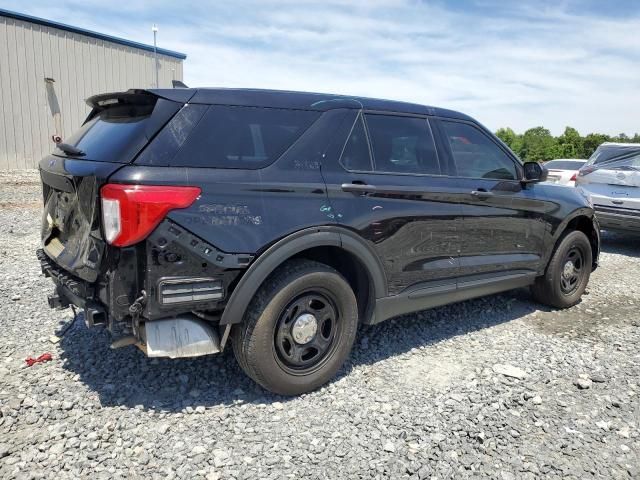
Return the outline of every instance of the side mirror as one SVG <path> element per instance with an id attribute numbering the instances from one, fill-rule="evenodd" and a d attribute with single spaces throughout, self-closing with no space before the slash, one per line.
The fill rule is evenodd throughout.
<path id="1" fill-rule="evenodd" d="M 536 162 L 524 162 L 524 177 L 523 181 L 527 183 L 541 182 L 546 181 L 548 174 L 548 170 L 543 164 Z"/>

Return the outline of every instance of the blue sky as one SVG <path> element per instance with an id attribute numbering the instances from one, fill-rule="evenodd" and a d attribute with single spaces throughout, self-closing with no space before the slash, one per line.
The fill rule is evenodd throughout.
<path id="1" fill-rule="evenodd" d="M 456 109 L 472 115 L 493 130 L 508 125 L 519 131 L 542 124 L 557 135 L 569 124 L 584 134 L 594 131 L 612 134 L 640 132 L 640 1 L 607 2 L 593 0 L 516 2 L 485 0 L 445 1 L 387 0 L 346 1 L 262 0 L 201 2 L 186 0 L 180 2 L 131 0 L 106 2 L 102 0 L 0 1 L 0 7 L 147 43 L 152 42 L 151 23 L 159 24 L 159 46 L 186 53 L 185 82 L 191 86 L 257 87 L 316 91 L 397 99 Z"/>

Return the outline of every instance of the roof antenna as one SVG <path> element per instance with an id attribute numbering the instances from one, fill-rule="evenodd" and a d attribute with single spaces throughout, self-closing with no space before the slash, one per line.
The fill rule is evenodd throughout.
<path id="1" fill-rule="evenodd" d="M 177 80 L 172 80 L 172 84 L 173 88 L 189 88 L 188 86 L 181 81 Z"/>

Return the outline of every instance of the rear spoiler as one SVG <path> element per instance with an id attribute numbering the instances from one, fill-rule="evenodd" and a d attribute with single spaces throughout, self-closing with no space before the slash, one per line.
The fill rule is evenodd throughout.
<path id="1" fill-rule="evenodd" d="M 134 110 L 139 106 L 150 115 L 150 121 L 145 124 L 145 134 L 147 141 L 151 139 L 183 106 L 195 93 L 196 89 L 156 89 L 150 90 L 133 89 L 123 92 L 117 92 L 95 95 L 86 100 L 87 105 L 92 109 L 82 124 L 85 124 L 107 109 L 118 106 L 130 107 Z"/>
<path id="2" fill-rule="evenodd" d="M 95 95 L 86 99 L 87 105 L 93 109 L 97 110 L 101 110 L 115 104 L 141 104 L 155 102 L 156 98 L 161 98 L 180 103 L 187 103 L 196 93 L 198 89 L 187 89 L 182 88 L 178 89 L 132 89 L 122 92 L 115 92 Z"/>

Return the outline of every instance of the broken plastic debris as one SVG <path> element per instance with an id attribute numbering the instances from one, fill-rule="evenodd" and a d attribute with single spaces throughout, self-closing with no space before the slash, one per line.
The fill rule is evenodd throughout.
<path id="1" fill-rule="evenodd" d="M 37 363 L 42 363 L 47 362 L 52 360 L 52 357 L 50 353 L 45 353 L 36 358 L 28 357 L 25 361 L 29 367 L 30 367 Z"/>

